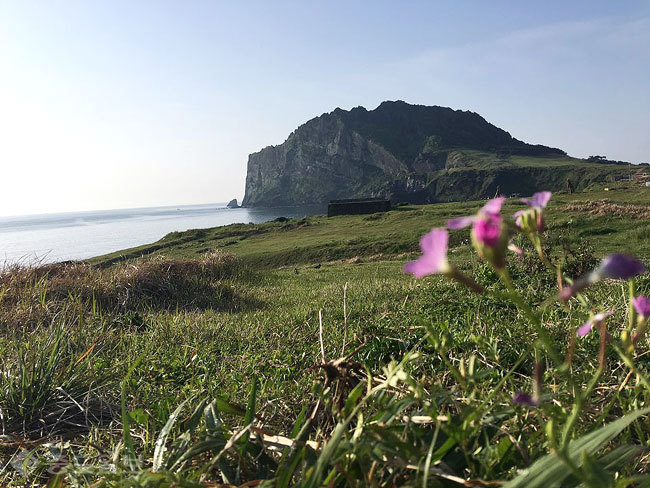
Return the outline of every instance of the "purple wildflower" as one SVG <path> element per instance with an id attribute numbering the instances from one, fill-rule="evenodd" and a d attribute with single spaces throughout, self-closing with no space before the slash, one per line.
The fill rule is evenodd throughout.
<path id="1" fill-rule="evenodd" d="M 506 197 L 498 197 L 488 201 L 475 216 L 463 217 L 450 220 L 446 223 L 449 229 L 459 229 L 472 224 L 471 236 L 473 245 L 481 258 L 486 260 L 499 270 L 505 265 L 504 255 L 507 244 L 507 236 L 504 230 L 503 220 L 500 214 L 501 209 Z"/>
<path id="2" fill-rule="evenodd" d="M 608 256 L 603 260 L 598 268 L 594 271 L 600 279 L 606 278 L 626 280 L 644 273 L 646 269 L 642 262 L 635 258 L 621 254 L 616 253 Z"/>
<path id="3" fill-rule="evenodd" d="M 644 319 L 650 317 L 650 300 L 647 296 L 640 295 L 632 299 L 632 303 L 638 315 Z"/>
<path id="4" fill-rule="evenodd" d="M 529 211 L 527 210 L 519 210 L 512 215 L 515 219 L 515 224 L 518 229 L 521 229 L 522 227 L 523 220 L 523 216 Z"/>
<path id="5" fill-rule="evenodd" d="M 448 233 L 446 229 L 439 228 L 435 228 L 420 238 L 420 247 L 422 251 L 422 255 L 416 260 L 406 264 L 403 269 L 405 273 L 410 274 L 417 278 L 433 274 L 443 274 L 463 284 L 478 293 L 483 293 L 483 287 L 477 284 L 474 280 L 460 272 L 457 268 L 449 263 L 447 258 L 448 246 Z"/>
<path id="6" fill-rule="evenodd" d="M 568 301 L 570 298 L 580 291 L 574 286 L 579 281 L 575 281 L 574 285 L 569 286 L 565 286 L 560 290 L 559 295 L 560 300 L 564 302 Z"/>
<path id="7" fill-rule="evenodd" d="M 443 274 L 448 273 L 451 269 L 447 260 L 448 242 L 448 233 L 446 229 L 435 228 L 420 238 L 420 247 L 423 254 L 417 260 L 407 263 L 404 267 L 404 272 L 411 274 L 417 278 L 432 274 Z"/>
<path id="8" fill-rule="evenodd" d="M 538 192 L 533 195 L 531 199 L 521 199 L 522 202 L 536 209 L 541 210 L 546 207 L 548 203 L 551 198 L 552 194 L 550 191 L 541 191 L 543 192 Z"/>
<path id="9" fill-rule="evenodd" d="M 577 332 L 577 336 L 579 337 L 583 337 L 587 335 L 593 329 L 594 325 L 593 321 L 588 321 L 578 328 Z"/>
<path id="10" fill-rule="evenodd" d="M 476 216 L 464 216 L 466 217 L 461 217 L 453 219 L 447 221 L 447 227 L 451 230 L 456 230 L 461 229 L 468 226 L 472 224 L 476 221 Z"/>
<path id="11" fill-rule="evenodd" d="M 610 311 L 599 313 L 593 316 L 592 319 L 582 325 L 577 331 L 577 336 L 582 337 L 586 336 L 594 327 L 601 325 L 604 320 L 614 314 L 614 310 L 610 310 Z"/>
<path id="12" fill-rule="evenodd" d="M 513 394 L 512 402 L 519 405 L 529 406 L 534 407 L 539 405 L 539 401 L 535 399 L 530 395 L 520 391 L 518 391 Z"/>
<path id="13" fill-rule="evenodd" d="M 645 273 L 646 269 L 642 262 L 635 258 L 621 254 L 616 253 L 608 256 L 602 260 L 598 268 L 576 280 L 572 285 L 564 287 L 560 293 L 560 300 L 566 301 L 592 284 L 604 279 L 619 279 L 626 280 Z"/>
<path id="14" fill-rule="evenodd" d="M 471 216 L 467 216 L 449 220 L 447 222 L 447 227 L 452 230 L 457 230 L 468 226 L 474 224 L 480 220 L 484 219 L 488 216 L 499 216 L 500 211 L 506 197 L 498 197 L 488 201 L 480 210 L 477 215 Z"/>
<path id="15" fill-rule="evenodd" d="M 498 215 L 499 214 L 504 203 L 507 197 L 501 196 L 502 197 L 497 197 L 488 201 L 482 208 L 481 212 L 488 214 Z"/>
<path id="16" fill-rule="evenodd" d="M 644 337 L 648 324 L 648 318 L 650 318 L 650 298 L 640 295 L 631 300 L 633 306 L 637 313 L 637 327 L 632 339 L 635 344 Z"/>
<path id="17" fill-rule="evenodd" d="M 525 198 L 520 200 L 530 206 L 530 209 L 520 210 L 514 213 L 515 223 L 516 227 L 527 232 L 527 233 L 532 234 L 535 232 L 542 232 L 545 230 L 544 215 L 543 211 L 549 202 L 552 195 L 550 191 L 536 192 L 530 199 Z"/>
<path id="18" fill-rule="evenodd" d="M 496 214 L 487 214 L 482 218 L 476 220 L 473 225 L 472 232 L 475 239 L 486 246 L 493 248 L 497 246 L 501 240 L 502 224 L 502 219 L 500 215 Z"/>

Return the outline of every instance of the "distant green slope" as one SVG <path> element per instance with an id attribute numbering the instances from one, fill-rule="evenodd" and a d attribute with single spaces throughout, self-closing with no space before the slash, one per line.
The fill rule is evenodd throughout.
<path id="1" fill-rule="evenodd" d="M 564 191 L 571 184 L 575 190 L 583 190 L 595 184 L 612 184 L 619 178 L 630 175 L 633 170 L 628 166 L 597 163 L 561 155 L 538 156 L 522 155 L 500 156 L 496 154 L 473 150 L 459 149 L 452 151 L 446 151 L 446 168 L 426 175 L 410 175 L 410 187 L 403 188 L 398 185 L 392 199 L 419 203 L 476 200 L 500 194 L 507 195 L 527 195 L 543 189 L 554 191 Z"/>

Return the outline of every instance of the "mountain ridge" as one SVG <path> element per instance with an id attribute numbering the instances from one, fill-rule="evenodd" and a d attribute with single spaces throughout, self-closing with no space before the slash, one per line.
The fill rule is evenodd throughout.
<path id="1" fill-rule="evenodd" d="M 621 170 L 602 163 L 571 158 L 563 150 L 549 146 L 529 144 L 512 137 L 510 133 L 490 123 L 477 113 L 436 106 L 412 105 L 400 100 L 383 102 L 372 111 L 359 106 L 349 110 L 337 109 L 313 118 L 296 128 L 282 144 L 267 147 L 249 156 L 243 206 L 274 206 L 324 203 L 332 199 L 362 197 L 381 197 L 417 203 L 485 198 L 497 190 L 524 194 L 544 187 L 554 190 L 565 188 L 568 179 L 578 189 L 594 182 L 606 180 Z M 468 189 L 459 191 L 458 184 Z"/>

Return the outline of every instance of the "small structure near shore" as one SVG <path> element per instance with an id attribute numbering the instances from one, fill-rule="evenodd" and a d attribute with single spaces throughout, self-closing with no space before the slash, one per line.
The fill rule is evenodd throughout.
<path id="1" fill-rule="evenodd" d="M 328 203 L 328 217 L 340 215 L 351 215 L 368 214 L 380 212 L 385 212 L 391 210 L 391 205 L 390 200 L 386 199 L 370 198 L 362 198 L 358 199 L 349 199 L 333 200 Z"/>

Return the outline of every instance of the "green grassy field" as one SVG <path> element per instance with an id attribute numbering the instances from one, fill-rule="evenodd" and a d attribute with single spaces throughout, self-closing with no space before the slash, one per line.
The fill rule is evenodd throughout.
<path id="1" fill-rule="evenodd" d="M 255 225 L 237 225 L 171 234 L 155 243 L 92 259 L 87 268 L 20 276 L 6 272 L 1 281 L 0 353 L 4 359 L 0 386 L 2 485 L 33 485 L 154 486 L 231 486 L 263 479 L 290 486 L 396 485 L 461 486 L 464 479 L 485 487 L 486 480 L 506 481 L 549 452 L 565 453 L 574 473 L 557 486 L 617 486 L 616 477 L 639 475 L 648 469 L 649 422 L 640 416 L 612 443 L 610 435 L 601 442 L 610 457 L 603 461 L 592 452 L 572 452 L 570 442 L 649 404 L 650 392 L 610 348 L 607 367 L 591 385 L 600 344 L 596 333 L 575 345 L 570 373 L 546 363 L 544 406 L 531 410 L 511 405 L 512 392 L 530 389 L 536 361 L 549 361 L 536 347 L 537 328 L 506 298 L 494 270 L 474 257 L 466 232 L 452 233 L 450 259 L 491 292 L 479 296 L 438 275 L 415 281 L 400 270 L 417 253 L 419 236 L 450 218 L 475 213 L 481 201 L 423 206 L 404 205 L 384 214 L 328 218 L 321 216 Z M 649 261 L 650 190 L 617 188 L 553 196 L 547 215 L 546 249 L 554 261 L 565 255 L 564 272 L 572 277 L 587 271 L 609 252 L 627 252 Z M 566 355 L 575 327 L 590 317 L 574 300 L 565 306 L 554 300 L 556 277 L 536 261 L 531 248 L 518 236 L 527 256 L 509 255 L 509 270 L 524 299 L 540 308 L 541 320 L 559 354 Z M 615 309 L 612 323 L 625 324 L 627 283 L 609 282 L 597 285 L 586 300 L 594 309 Z M 332 452 L 304 444 L 297 448 L 266 452 L 263 436 L 272 434 L 324 443 L 329 439 Z M 206 448 L 178 464 L 161 460 L 200 445 Z M 216 399 L 222 425 L 214 426 L 203 399 Z M 166 454 L 156 454 L 156 440 L 168 430 Z M 601 485 L 588 477 L 600 469 L 612 473 Z M 259 430 L 231 441 L 234 433 L 252 423 Z M 49 468 L 63 453 L 67 461 L 59 476 Z M 164 428 L 176 408 L 187 401 L 177 423 Z M 504 208 L 504 216 L 525 207 L 514 198 Z M 647 371 L 645 349 L 640 349 L 636 372 Z M 637 279 L 638 292 L 650 292 L 650 278 Z M 140 456 L 137 466 L 120 460 L 125 452 Z M 351 357 L 329 369 L 318 365 L 347 355 Z M 206 258 L 215 252 L 233 256 L 215 263 Z M 428 418 L 424 423 L 406 419 L 414 415 Z M 558 433 L 548 435 L 550 419 Z M 580 415 L 572 418 L 577 401 Z"/>
<path id="2" fill-rule="evenodd" d="M 473 213 L 481 205 L 478 201 L 417 206 L 411 205 L 400 206 L 388 213 L 359 216 L 345 216 L 330 218 L 319 216 L 285 222 L 271 222 L 257 225 L 237 224 L 210 229 L 203 229 L 170 234 L 158 242 L 91 259 L 91 263 L 100 265 L 147 255 L 163 255 L 171 257 L 193 258 L 217 248 L 234 254 L 246 263 L 266 269 L 305 264 L 314 264 L 357 257 L 378 260 L 418 251 L 418 237 L 435 226 L 442 226 L 447 219 Z M 586 240 L 601 255 L 614 249 L 650 258 L 650 250 L 641 244 L 646 235 L 650 235 L 650 221 L 636 219 L 634 215 L 622 216 L 614 214 L 590 215 L 582 211 L 568 211 L 567 205 L 602 201 L 642 207 L 650 206 L 650 192 L 645 189 L 622 189 L 613 187 L 611 191 L 597 190 L 572 194 L 556 194 L 549 209 L 549 228 L 566 239 L 574 247 Z M 504 214 L 510 214 L 526 206 L 514 199 L 504 207 Z M 465 252 L 464 246 L 457 246 L 457 252 Z"/>

